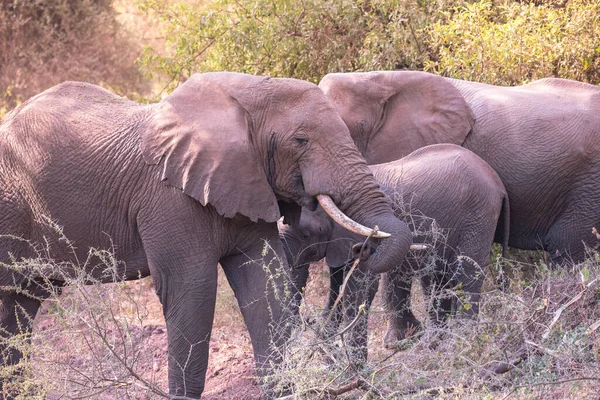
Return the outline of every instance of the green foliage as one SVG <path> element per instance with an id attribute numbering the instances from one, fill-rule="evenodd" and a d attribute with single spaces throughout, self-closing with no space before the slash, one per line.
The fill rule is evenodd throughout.
<path id="1" fill-rule="evenodd" d="M 195 72 L 227 70 L 284 77 L 292 77 L 317 82 L 327 73 L 357 71 L 400 69 L 423 69 L 443 75 L 498 84 L 516 84 L 548 76 L 555 76 L 595 83 L 600 82 L 600 3 L 591 0 L 545 1 L 538 2 L 446 0 L 410 0 L 402 2 L 387 0 L 358 1 L 342 0 L 217 0 L 201 4 L 197 2 L 164 0 L 139 0 L 139 5 L 162 21 L 168 46 L 164 52 L 147 47 L 139 61 L 146 72 L 164 74 L 169 77 L 168 88 L 172 88 Z"/>
<path id="2" fill-rule="evenodd" d="M 442 18 L 433 24 L 428 39 L 435 61 L 426 62 L 426 70 L 453 77 L 496 84 L 517 84 L 549 76 L 553 76 L 595 83 L 600 83 L 600 2 L 589 0 L 572 0 L 565 4 L 517 2 L 506 1 L 499 3 L 485 0 L 474 4 L 467 4 L 445 11 Z"/>
<path id="3" fill-rule="evenodd" d="M 387 0 L 362 1 L 346 0 L 331 1 L 317 0 L 216 0 L 203 6 L 187 2 L 175 2 L 164 0 L 143 0 L 139 3 L 143 9 L 154 13 L 163 23 L 170 50 L 162 54 L 148 47 L 139 61 L 148 71 L 164 73 L 171 79 L 172 86 L 195 72 L 226 70 L 283 77 L 292 77 L 317 82 L 328 72 L 422 67 L 428 53 L 420 45 L 423 25 L 435 8 L 439 6 L 438 1 L 422 0 L 410 0 L 403 2 Z"/>

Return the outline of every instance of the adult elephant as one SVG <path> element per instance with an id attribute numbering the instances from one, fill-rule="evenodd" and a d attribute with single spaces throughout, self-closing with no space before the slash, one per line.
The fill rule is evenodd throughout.
<path id="1" fill-rule="evenodd" d="M 43 277 L 27 269 L 9 268 L 5 264 L 37 256 L 30 243 L 50 243 L 52 259 L 59 265 L 86 259 L 90 247 L 114 250 L 118 263 L 113 272 L 123 280 L 152 275 L 164 312 L 168 333 L 169 371 L 169 393 L 177 398 L 199 398 L 204 387 L 217 284 L 217 263 L 221 264 L 237 298 L 252 341 L 258 375 L 265 375 L 279 360 L 278 352 L 269 347 L 283 344 L 287 330 L 282 327 L 285 275 L 274 270 L 285 257 L 279 240 L 276 220 L 282 215 L 292 223 L 299 217 L 300 205 L 314 210 L 317 198 L 338 208 L 359 223 L 391 233 L 392 237 L 382 242 L 373 262 L 365 262 L 366 269 L 389 264 L 385 258 L 402 260 L 412 241 L 407 225 L 396 219 L 365 162 L 351 140 L 346 126 L 316 85 L 292 79 L 276 79 L 233 73 L 212 73 L 193 76 L 159 104 L 140 105 L 91 84 L 72 82 L 62 83 L 29 100 L 3 118 L 0 130 L 0 233 L 21 237 L 21 241 L 3 236 L 0 240 L 0 278 L 0 325 L 4 336 L 31 329 L 31 321 L 48 291 L 39 281 L 50 278 L 57 287 L 69 280 L 69 270 Z M 88 273 L 102 281 L 113 280 L 96 258 L 84 263 Z M 76 247 L 61 251 L 60 237 L 43 222 L 45 216 L 64 228 L 63 233 Z M 3 365 L 15 364 L 22 355 L 17 349 L 4 347 L 1 354 Z"/>
<path id="2" fill-rule="evenodd" d="M 382 71 L 366 73 L 332 74 L 325 76 L 319 85 L 333 103 L 350 130 L 353 140 L 370 165 L 399 159 L 417 148 L 434 143 L 452 143 L 461 145 L 477 154 L 495 169 L 504 183 L 510 198 L 510 246 L 527 250 L 542 249 L 548 251 L 554 263 L 584 259 L 586 246 L 596 247 L 599 240 L 591 233 L 593 227 L 600 228 L 600 187 L 597 183 L 600 170 L 600 87 L 568 80 L 548 78 L 517 87 L 502 87 L 466 81 L 449 79 L 422 72 L 410 71 Z"/>

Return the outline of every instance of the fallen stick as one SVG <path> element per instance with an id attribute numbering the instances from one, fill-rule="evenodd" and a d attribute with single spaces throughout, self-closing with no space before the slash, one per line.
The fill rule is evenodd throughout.
<path id="1" fill-rule="evenodd" d="M 322 389 L 316 388 L 312 388 L 307 390 L 304 394 L 315 394 L 320 395 L 331 396 L 336 397 L 356 389 L 360 389 L 364 390 L 368 389 L 368 386 L 364 380 L 360 378 L 346 385 L 339 387 L 331 387 Z M 277 400 L 287 400 L 296 399 L 297 395 L 293 394 L 278 398 Z"/>
<path id="2" fill-rule="evenodd" d="M 568 302 L 560 307 L 555 313 L 551 323 L 547 328 L 542 336 L 543 340 L 547 339 L 551 332 L 553 327 L 557 323 L 561 316 L 564 311 L 572 305 L 581 299 L 588 289 L 597 282 L 599 278 L 596 278 L 587 284 L 581 292 L 574 297 Z"/>
<path id="3" fill-rule="evenodd" d="M 591 325 L 590 326 L 586 331 L 585 333 L 586 335 L 590 335 L 593 332 L 599 328 L 600 328 L 600 320 L 597 321 Z"/>

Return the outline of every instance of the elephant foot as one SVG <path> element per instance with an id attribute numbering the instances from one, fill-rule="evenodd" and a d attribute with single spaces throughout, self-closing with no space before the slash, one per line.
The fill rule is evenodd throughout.
<path id="1" fill-rule="evenodd" d="M 325 340 L 331 337 L 337 333 L 340 326 L 340 315 L 336 315 L 336 313 L 330 316 L 329 311 L 326 310 L 321 316 L 322 326 L 320 331 L 320 335 L 321 339 Z"/>
<path id="2" fill-rule="evenodd" d="M 363 368 L 366 364 L 368 356 L 368 350 L 366 346 L 361 346 L 353 347 L 352 345 L 348 345 L 348 352 L 349 358 L 354 367 L 355 368 L 359 369 Z"/>
<path id="3" fill-rule="evenodd" d="M 388 328 L 384 336 L 383 343 L 384 341 L 384 347 L 388 349 L 397 349 L 399 346 L 403 348 L 403 342 L 407 339 L 414 338 L 418 336 L 417 334 L 422 331 L 422 324 L 415 318 L 411 318 L 398 321 L 395 324 L 390 321 Z"/>

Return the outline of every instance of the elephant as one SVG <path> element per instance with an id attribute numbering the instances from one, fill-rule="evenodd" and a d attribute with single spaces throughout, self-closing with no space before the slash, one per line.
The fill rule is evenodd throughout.
<path id="1" fill-rule="evenodd" d="M 405 221 L 415 233 L 414 241 L 428 244 L 432 248 L 426 254 L 415 253 L 396 266 L 379 266 L 390 271 L 382 276 L 384 306 L 391 316 L 383 342 L 388 348 L 422 327 L 410 308 L 410 290 L 413 277 L 420 278 L 426 298 L 432 304 L 429 308 L 430 320 L 441 325 L 448 315 L 454 315 L 458 309 L 456 296 L 442 294 L 445 289 L 458 288 L 470 297 L 462 308 L 466 316 L 474 317 L 478 314 L 480 293 L 489 261 L 492 244 L 497 230 L 502 233 L 503 254 L 506 250 L 510 229 L 509 198 L 500 178 L 488 164 L 472 152 L 454 144 L 439 144 L 423 147 L 396 161 L 369 166 L 392 203 L 397 216 Z M 333 221 L 320 208 L 314 211 L 303 210 L 298 226 L 280 226 L 280 233 L 291 267 L 304 272 L 297 274 L 297 287 L 302 288 L 306 285 L 309 264 L 325 257 L 330 270 L 330 293 L 324 315 L 335 315 L 333 329 L 343 320 L 338 308 L 332 311 L 347 269 L 347 260 L 357 257 L 369 259 L 370 248 L 359 250 L 358 237 Z M 363 302 L 370 304 L 377 290 L 378 278 L 357 269 L 348 281 L 348 291 L 343 294 L 346 320 L 354 320 L 357 306 Z M 366 358 L 366 318 L 354 331 L 353 345 L 362 346 L 362 358 Z"/>
<path id="2" fill-rule="evenodd" d="M 589 249 L 597 249 L 599 242 L 591 230 L 600 226 L 600 187 L 597 183 L 600 165 L 600 88 L 589 84 L 557 78 L 546 78 L 516 87 L 505 87 L 442 77 L 420 71 L 377 71 L 365 73 L 329 74 L 318 85 L 333 103 L 347 125 L 357 146 L 370 165 L 396 160 L 423 146 L 438 143 L 453 143 L 469 149 L 486 161 L 499 175 L 507 190 L 510 200 L 511 227 L 509 246 L 525 250 L 546 250 L 553 265 L 582 261 Z"/>
<path id="3" fill-rule="evenodd" d="M 276 224 L 282 215 L 286 223 L 297 224 L 302 206 L 314 210 L 318 201 L 350 217 L 367 234 L 380 227 L 371 240 L 380 250 L 361 267 L 380 273 L 379 266 L 395 264 L 405 257 L 413 240 L 408 225 L 397 219 L 338 114 L 315 84 L 293 79 L 273 78 L 229 72 L 195 74 L 157 104 L 139 104 L 88 83 L 64 82 L 22 103 L 2 119 L 0 127 L 0 267 L 0 325 L 5 339 L 20 329 L 28 331 L 41 302 L 50 295 L 41 280 L 60 287 L 68 283 L 69 272 L 45 277 L 28 269 L 9 268 L 10 264 L 36 256 L 30 243 L 50 243 L 55 264 L 85 261 L 90 248 L 114 251 L 116 276 L 124 281 L 151 275 L 163 309 L 168 333 L 168 373 L 170 397 L 181 399 L 200 399 L 204 386 L 217 285 L 217 268 L 220 263 L 240 306 L 252 342 L 257 376 L 265 376 L 280 361 L 281 347 L 289 333 L 285 292 L 289 272 Z M 94 258 L 83 265 L 89 275 L 102 282 L 115 280 Z M 23 354 L 5 344 L 0 355 L 3 365 L 16 364 Z M 62 226 L 61 234 L 75 244 L 67 252 L 53 226 Z"/>

